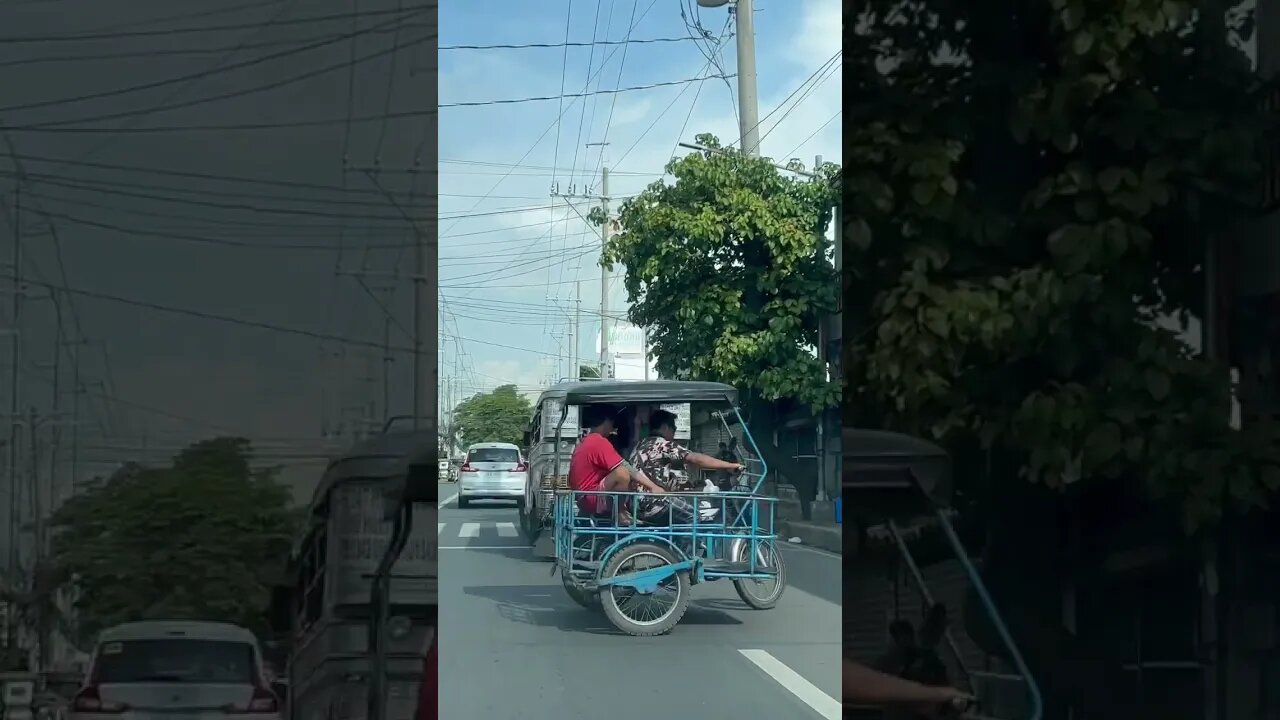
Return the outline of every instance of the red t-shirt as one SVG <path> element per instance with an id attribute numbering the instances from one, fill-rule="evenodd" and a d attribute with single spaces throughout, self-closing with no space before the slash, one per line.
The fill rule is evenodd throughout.
<path id="1" fill-rule="evenodd" d="M 585 436 L 577 445 L 571 457 L 568 482 L 571 489 L 577 491 L 599 490 L 605 478 L 624 461 L 606 437 L 594 432 Z M 604 513 L 609 511 L 609 497 L 597 495 L 579 495 L 578 501 L 581 511 L 589 513 Z"/>

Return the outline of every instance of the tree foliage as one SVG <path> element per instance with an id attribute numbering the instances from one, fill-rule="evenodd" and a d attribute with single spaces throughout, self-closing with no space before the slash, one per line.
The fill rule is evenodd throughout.
<path id="1" fill-rule="evenodd" d="M 278 580 L 291 548 L 297 516 L 291 508 L 291 492 L 269 472 L 251 470 L 252 451 L 248 441 L 236 438 L 217 438 L 192 445 L 177 456 L 169 467 L 126 466 L 102 483 L 71 499 L 54 514 L 53 560 L 58 572 L 75 586 L 79 635 L 85 640 L 112 624 L 142 619 L 197 619 L 232 622 L 257 630 L 265 629 L 272 584 Z"/>
<path id="2" fill-rule="evenodd" d="M 1123 480 L 1177 502 L 1188 528 L 1217 520 L 1225 510 L 1261 506 L 1280 486 L 1272 427 L 1230 428 L 1229 368 L 1192 350 L 1168 322 L 1204 313 L 1202 265 L 1209 241 L 1228 234 L 1256 195 L 1265 118 L 1259 111 L 1254 77 L 1231 41 L 1249 29 L 1229 22 L 1248 15 L 1186 0 L 1036 0 L 1016 4 L 870 0 L 850 22 L 853 96 L 874 99 L 856 106 L 846 135 L 845 246 L 847 406 L 853 422 L 880 422 L 954 443 L 972 442 L 1018 461 L 1028 481 L 1059 485 L 1079 480 Z"/>
<path id="3" fill-rule="evenodd" d="M 531 400 L 518 392 L 516 385 L 502 385 L 487 393 L 477 394 L 459 404 L 454 412 L 454 419 L 461 441 L 466 445 L 483 442 L 499 442 L 520 444 L 524 433 L 528 429 L 533 411 Z"/>
<path id="4" fill-rule="evenodd" d="M 666 168 L 675 183 L 656 182 L 620 207 L 621 232 L 611 238 L 603 262 L 625 266 L 630 321 L 649 330 L 649 342 L 660 375 L 720 381 L 757 394 L 764 400 L 792 399 L 816 409 L 832 407 L 839 401 L 839 382 L 832 382 L 814 352 L 819 340 L 819 320 L 836 309 L 837 285 L 828 233 L 836 198 L 830 178 L 835 172 L 834 164 L 815 169 L 821 179 L 796 179 L 776 169 L 770 160 L 729 152 L 698 152 L 671 161 Z M 702 134 L 697 142 L 710 148 L 720 148 L 717 138 Z"/>

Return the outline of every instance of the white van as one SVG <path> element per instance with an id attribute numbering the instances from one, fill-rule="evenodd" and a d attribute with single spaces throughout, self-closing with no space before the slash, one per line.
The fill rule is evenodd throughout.
<path id="1" fill-rule="evenodd" d="M 70 720 L 172 720 L 217 715 L 237 720 L 281 720 L 280 703 L 265 677 L 261 651 L 256 637 L 247 629 L 224 623 L 185 621 L 146 621 L 118 625 L 101 633 L 84 684 L 71 703 Z"/>

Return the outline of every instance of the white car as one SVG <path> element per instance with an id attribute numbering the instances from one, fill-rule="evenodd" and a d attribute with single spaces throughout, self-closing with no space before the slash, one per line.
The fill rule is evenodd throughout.
<path id="1" fill-rule="evenodd" d="M 472 500 L 515 500 L 519 506 L 523 505 L 528 466 L 518 447 L 509 443 L 480 443 L 469 447 L 463 463 L 458 472 L 458 506 L 465 509 Z"/>
<path id="2" fill-rule="evenodd" d="M 147 621 L 118 625 L 103 632 L 94 651 L 86 681 L 72 702 L 68 720 L 187 720 L 220 717 L 230 720 L 281 720 L 280 701 L 268 684 L 258 641 L 251 631 L 231 624 L 188 621 Z"/>

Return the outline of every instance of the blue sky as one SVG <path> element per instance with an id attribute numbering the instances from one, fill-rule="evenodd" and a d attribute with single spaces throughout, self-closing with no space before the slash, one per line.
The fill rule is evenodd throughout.
<path id="1" fill-rule="evenodd" d="M 568 0 L 492 2 L 440 3 L 440 97 L 439 154 L 442 393 L 451 390 L 454 400 L 510 382 L 529 392 L 567 371 L 567 335 L 576 279 L 581 279 L 583 318 L 579 357 L 595 356 L 600 296 L 599 238 L 561 201 L 548 197 L 554 180 L 562 191 L 598 189 L 601 160 L 611 168 L 610 195 L 616 198 L 632 195 L 659 178 L 678 141 L 691 142 L 696 133 L 711 132 L 726 142 L 737 140 L 736 79 L 708 81 L 564 101 L 563 112 L 558 101 L 448 108 L 448 104 L 559 95 L 563 68 L 565 94 L 594 90 L 677 82 L 707 75 L 710 45 L 686 42 L 570 47 L 549 49 L 449 50 L 452 46 L 564 42 Z M 816 154 L 838 162 L 840 152 L 841 71 L 823 72 L 818 87 L 786 99 L 840 51 L 842 6 L 834 0 L 758 0 L 756 17 L 759 112 L 761 122 L 762 154 L 781 160 L 796 156 L 810 166 Z M 691 0 L 573 0 L 568 22 L 570 43 L 604 40 L 641 39 L 683 37 L 689 33 L 680 11 L 697 5 Z M 719 38 L 729 18 L 725 9 L 700 10 L 700 24 Z M 718 54 L 726 73 L 736 72 L 734 39 L 725 35 Z M 618 276 L 611 284 L 610 315 L 624 310 L 626 296 Z M 609 142 L 601 159 L 601 148 L 585 144 Z"/>

